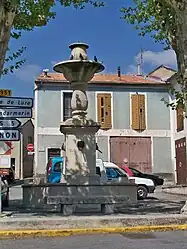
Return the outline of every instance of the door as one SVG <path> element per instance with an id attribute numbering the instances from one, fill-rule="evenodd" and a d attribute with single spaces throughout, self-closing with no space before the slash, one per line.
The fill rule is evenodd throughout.
<path id="1" fill-rule="evenodd" d="M 48 148 L 48 161 L 50 158 L 57 157 L 61 156 L 61 149 L 59 148 Z"/>
<path id="2" fill-rule="evenodd" d="M 176 160 L 176 168 L 177 180 L 177 184 L 186 184 L 187 182 L 187 170 L 186 153 L 186 137 L 179 139 L 175 141 Z"/>
<path id="3" fill-rule="evenodd" d="M 152 168 L 151 147 L 151 138 L 149 137 L 111 137 L 110 140 L 110 155 L 111 161 L 119 166 L 123 164 L 123 158 L 127 158 L 128 162 L 128 166 L 136 169 L 143 172 L 147 173 L 151 173 L 152 172 Z"/>

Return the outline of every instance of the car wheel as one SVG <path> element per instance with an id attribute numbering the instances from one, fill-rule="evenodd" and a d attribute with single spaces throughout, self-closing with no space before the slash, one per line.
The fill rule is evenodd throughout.
<path id="1" fill-rule="evenodd" d="M 146 198 L 148 194 L 148 191 L 146 187 L 144 186 L 138 186 L 137 194 L 138 198 L 138 199 L 142 200 Z"/>

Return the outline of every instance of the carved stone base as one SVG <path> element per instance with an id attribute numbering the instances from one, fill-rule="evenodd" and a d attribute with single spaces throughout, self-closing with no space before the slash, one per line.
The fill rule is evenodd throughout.
<path id="1" fill-rule="evenodd" d="M 99 184 L 100 182 L 100 176 L 98 175 L 82 176 L 84 175 L 65 175 L 65 180 L 67 185 L 75 184 L 86 185 Z"/>
<path id="2" fill-rule="evenodd" d="M 70 119 L 62 123 L 60 127 L 60 131 L 65 135 L 66 139 L 65 138 L 66 162 L 65 160 L 66 167 L 65 174 L 67 182 L 71 184 L 78 184 L 76 183 L 85 184 L 89 184 L 100 183 L 99 178 L 96 174 L 96 143 L 95 134 L 98 130 L 100 126 L 92 120 L 77 120 L 75 123 L 75 119 Z M 79 143 L 83 144 L 82 147 L 78 145 Z M 80 121 L 80 125 L 76 122 Z"/>
<path id="3" fill-rule="evenodd" d="M 61 205 L 60 214 L 61 212 L 64 216 L 68 216 L 73 214 L 74 209 L 73 205 L 69 205 L 65 204 L 66 205 Z"/>

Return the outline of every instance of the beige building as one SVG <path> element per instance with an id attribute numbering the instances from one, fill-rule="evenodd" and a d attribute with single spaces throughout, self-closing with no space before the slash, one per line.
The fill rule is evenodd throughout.
<path id="1" fill-rule="evenodd" d="M 22 179 L 28 177 L 32 177 L 33 175 L 33 159 L 34 155 L 29 155 L 27 149 L 27 144 L 32 143 L 30 144 L 34 144 L 34 119 L 23 119 L 19 120 L 22 122 L 20 129 L 20 140 L 18 141 L 13 141 L 11 144 L 11 163 L 15 168 L 15 178 L 18 179 Z"/>

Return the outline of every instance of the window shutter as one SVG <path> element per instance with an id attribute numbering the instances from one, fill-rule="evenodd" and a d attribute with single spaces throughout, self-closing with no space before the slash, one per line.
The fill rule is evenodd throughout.
<path id="1" fill-rule="evenodd" d="M 145 95 L 138 95 L 139 97 L 139 108 L 140 122 L 139 120 L 140 124 L 140 130 L 145 130 L 146 128 L 146 124 L 145 109 Z"/>
<path id="2" fill-rule="evenodd" d="M 101 109 L 101 102 L 103 95 L 102 94 L 98 94 L 97 97 L 97 119 L 100 125 L 102 126 L 104 121 L 102 120 Z"/>
<path id="3" fill-rule="evenodd" d="M 184 110 L 183 107 L 179 107 L 181 106 L 177 107 L 176 111 L 177 121 L 177 130 L 178 132 L 184 130 L 184 118 L 183 114 Z"/>
<path id="4" fill-rule="evenodd" d="M 97 114 L 98 122 L 100 123 L 101 127 L 101 129 L 110 129 L 112 127 L 111 112 L 111 94 L 97 94 Z"/>
<path id="5" fill-rule="evenodd" d="M 145 95 L 135 94 L 131 96 L 132 104 L 132 129 L 141 131 L 146 129 L 146 125 L 145 108 Z"/>
<path id="6" fill-rule="evenodd" d="M 105 128 L 106 128 L 110 129 L 112 126 L 111 111 L 111 94 L 105 94 L 105 98 L 104 102 L 105 106 Z"/>

